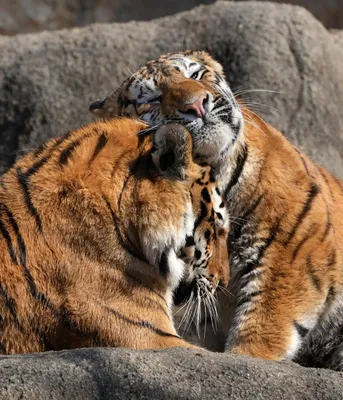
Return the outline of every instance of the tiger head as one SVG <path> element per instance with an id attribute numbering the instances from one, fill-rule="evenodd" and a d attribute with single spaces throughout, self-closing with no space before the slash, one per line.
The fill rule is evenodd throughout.
<path id="1" fill-rule="evenodd" d="M 108 117 L 122 115 L 128 115 L 141 119 L 151 126 L 155 126 L 171 121 L 179 121 L 192 133 L 194 158 L 198 163 L 205 162 L 220 172 L 227 163 L 225 162 L 234 152 L 235 144 L 243 142 L 243 117 L 242 112 L 227 83 L 221 65 L 212 58 L 206 52 L 198 51 L 186 51 L 178 53 L 171 53 L 149 62 L 121 84 L 119 88 L 103 100 L 92 103 L 89 108 L 92 113 L 100 117 Z"/>

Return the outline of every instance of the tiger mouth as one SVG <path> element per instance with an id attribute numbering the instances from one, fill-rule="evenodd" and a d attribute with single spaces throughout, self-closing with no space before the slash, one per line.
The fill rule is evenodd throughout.
<path id="1" fill-rule="evenodd" d="M 196 277 L 190 282 L 182 281 L 174 292 L 174 305 L 179 306 L 183 304 L 188 301 L 193 293 L 193 299 L 197 299 L 198 297 L 203 298 L 208 295 L 212 295 L 216 292 L 217 286 L 214 282 L 210 282 L 207 278 L 201 277 Z"/>

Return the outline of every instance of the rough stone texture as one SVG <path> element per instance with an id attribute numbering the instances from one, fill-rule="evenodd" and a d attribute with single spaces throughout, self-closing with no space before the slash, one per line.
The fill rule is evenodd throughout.
<path id="1" fill-rule="evenodd" d="M 129 351 L 122 349 L 86 349 L 34 355 L 0 358 L 0 399 L 48 400 L 67 399 L 79 400 L 104 399 L 147 399 L 151 400 L 168 399 L 207 400 L 219 399 L 252 400 L 287 399 L 329 400 L 342 399 L 343 387 L 343 374 L 322 370 L 305 369 L 291 363 L 267 362 L 260 360 L 206 352 L 195 352 L 179 348 L 166 351 Z"/>
<path id="2" fill-rule="evenodd" d="M 253 2 L 249 3 L 219 2 L 211 6 L 204 6 L 174 16 L 148 22 L 133 22 L 125 24 L 97 24 L 84 28 L 11 37 L 0 37 L 1 58 L 0 63 L 0 171 L 5 171 L 13 162 L 17 155 L 49 138 L 63 133 L 80 124 L 91 121 L 87 109 L 91 102 L 104 96 L 142 63 L 165 52 L 189 48 L 196 49 L 206 49 L 224 65 L 229 82 L 236 91 L 241 87 L 251 90 L 266 89 L 278 92 L 253 92 L 244 96 L 245 101 L 267 104 L 251 106 L 308 153 L 313 159 L 329 168 L 339 176 L 343 177 L 343 112 L 343 46 L 338 33 L 330 33 L 306 11 L 299 7 Z"/>
<path id="3" fill-rule="evenodd" d="M 76 26 L 84 26 L 96 22 L 125 22 L 131 20 L 147 20 L 173 14 L 177 12 L 189 9 L 197 5 L 212 3 L 216 0 L 144 0 L 99 0 L 95 1 L 85 0 L 11 0 L 0 0 L 0 34 L 12 35 L 19 33 L 35 32 L 45 30 L 68 28 Z M 343 9 L 342 0 L 274 0 L 274 2 L 296 4 L 305 7 L 328 27 L 333 28 L 343 28 Z"/>
<path id="4" fill-rule="evenodd" d="M 306 8 L 328 28 L 334 28 L 339 29 L 343 28 L 343 4 L 342 0 L 272 0 L 273 2 L 278 3 L 286 3 L 294 5 L 298 5 Z M 252 1 L 250 0 L 235 0 L 238 1 Z"/>
<path id="5" fill-rule="evenodd" d="M 189 9 L 201 4 L 210 4 L 216 0 L 158 0 L 96 0 L 98 1 L 84 0 L 0 0 L 0 34 L 5 34 L 9 35 L 46 30 L 69 28 L 77 26 L 85 26 L 92 23 L 99 22 L 126 22 L 132 20 L 148 20 L 172 14 Z"/>

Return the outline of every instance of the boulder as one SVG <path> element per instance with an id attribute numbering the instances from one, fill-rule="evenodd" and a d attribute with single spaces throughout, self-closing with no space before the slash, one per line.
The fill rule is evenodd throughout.
<path id="1" fill-rule="evenodd" d="M 324 165 L 337 175 L 343 178 L 343 112 L 343 45 L 337 34 L 328 32 L 310 13 L 299 7 L 252 2 L 218 2 L 210 6 L 201 6 L 190 11 L 148 22 L 136 22 L 92 25 L 84 28 L 0 38 L 1 59 L 0 64 L 0 173 L 5 171 L 22 153 L 53 137 L 92 120 L 87 110 L 91 102 L 104 96 L 144 62 L 166 52 L 189 48 L 207 50 L 223 64 L 229 81 L 236 93 L 243 89 L 241 96 L 257 112 L 283 132 L 297 145 L 304 150 L 316 161 Z"/>
<path id="2" fill-rule="evenodd" d="M 32 355 L 0 357 L 0 400 L 20 399 L 25 400 L 47 400 L 54 399 L 93 400 L 117 399 L 126 400 L 143 399 L 152 400 L 167 399 L 208 400 L 219 399 L 252 400 L 290 399 L 305 400 L 334 400 L 342 399 L 343 387 L 343 373 L 303 368 L 293 363 L 270 362 L 246 357 L 234 357 L 228 354 L 211 353 L 206 351 L 197 352 L 179 348 L 171 349 L 167 351 L 131 351 L 123 349 L 96 348 Z"/>
<path id="3" fill-rule="evenodd" d="M 148 20 L 169 15 L 192 8 L 197 5 L 214 3 L 216 0 L 185 0 L 181 1 L 167 0 L 124 0 L 104 0 L 90 1 L 68 0 L 37 0 L 33 1 L 21 0 L 13 0 L 11 1 L 2 1 L 0 12 L 0 34 L 12 35 L 20 33 L 36 32 L 44 30 L 60 29 L 86 25 L 97 22 L 126 22 L 132 20 Z M 329 28 L 343 28 L 343 9 L 341 0 L 274 0 L 274 2 L 295 4 L 305 7 Z"/>

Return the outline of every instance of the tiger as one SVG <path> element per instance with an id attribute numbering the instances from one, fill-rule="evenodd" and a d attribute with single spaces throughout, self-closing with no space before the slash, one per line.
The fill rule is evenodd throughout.
<path id="1" fill-rule="evenodd" d="M 170 53 L 148 63 L 139 69 L 103 100 L 93 102 L 88 109 L 96 116 L 106 118 L 115 115 L 130 115 L 152 126 L 159 126 L 172 121 L 183 124 L 192 135 L 194 161 L 209 165 L 225 200 L 231 221 L 227 242 L 230 269 L 228 290 L 233 296 L 224 298 L 229 311 L 226 316 L 227 332 L 222 351 L 269 360 L 293 360 L 305 366 L 343 370 L 343 183 L 324 168 L 315 164 L 299 149 L 288 141 L 284 135 L 252 111 L 235 97 L 226 79 L 222 66 L 205 51 L 189 51 Z"/>
<path id="2" fill-rule="evenodd" d="M 189 252 L 187 262 L 197 264 L 199 257 L 191 253 L 200 251 L 202 262 L 208 263 L 212 254 L 203 252 L 200 245 L 188 243 L 190 239 L 207 226 L 218 226 L 218 235 L 225 227 L 225 219 L 213 223 L 212 204 L 206 204 L 208 215 L 197 215 L 199 204 L 192 199 L 192 184 L 203 177 L 204 168 L 194 163 L 192 156 L 192 140 L 188 131 L 180 124 L 170 124 L 157 129 L 153 135 L 144 135 L 145 123 L 128 118 L 117 118 L 84 126 L 48 142 L 18 160 L 10 170 L 0 179 L 0 354 L 27 353 L 98 346 L 123 347 L 138 349 L 160 349 L 178 346 L 194 348 L 177 334 L 172 317 L 173 293 L 184 273 L 186 266 L 182 252 Z M 207 244 L 216 239 L 214 230 L 207 239 Z M 218 276 L 213 274 L 213 286 Z"/>

